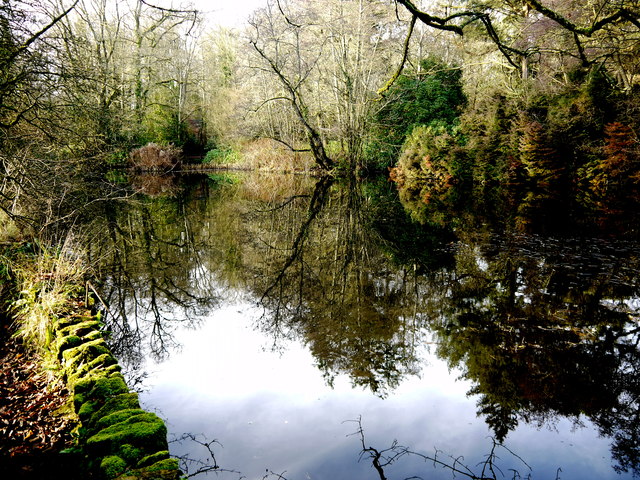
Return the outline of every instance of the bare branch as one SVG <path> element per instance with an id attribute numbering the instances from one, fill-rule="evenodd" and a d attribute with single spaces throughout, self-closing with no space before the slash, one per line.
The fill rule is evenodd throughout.
<path id="1" fill-rule="evenodd" d="M 200 12 L 195 9 L 188 10 L 184 9 L 175 9 L 162 7 L 152 4 L 145 0 L 140 0 L 142 4 L 143 4 L 151 8 L 157 9 L 157 10 L 169 13 L 178 14 L 192 14 L 196 15 Z"/>
<path id="2" fill-rule="evenodd" d="M 450 18 L 442 18 L 431 15 L 421 10 L 410 0 L 395 0 L 401 4 L 414 16 L 427 25 L 440 30 L 450 31 L 463 36 L 463 30 L 460 26 L 449 24 Z"/>
<path id="3" fill-rule="evenodd" d="M 590 27 L 582 27 L 577 25 L 558 13 L 546 7 L 539 0 L 526 0 L 527 4 L 532 8 L 571 32 L 589 37 L 606 26 L 622 19 L 626 20 L 639 28 L 639 21 L 640 15 L 625 8 L 622 8 L 610 15 L 592 23 Z"/>
<path id="4" fill-rule="evenodd" d="M 304 152 L 310 152 L 313 151 L 309 148 L 301 149 L 297 149 L 288 143 L 283 140 L 273 137 L 265 137 L 282 144 L 287 147 L 290 151 L 295 152 L 301 153 Z"/>
<path id="5" fill-rule="evenodd" d="M 415 17 L 425 24 L 431 27 L 439 30 L 450 31 L 461 36 L 464 34 L 464 28 L 478 21 L 482 23 L 487 33 L 492 40 L 509 63 L 515 68 L 519 68 L 518 63 L 511 56 L 516 55 L 522 57 L 527 57 L 529 53 L 509 46 L 502 41 L 493 24 L 489 15 L 483 11 L 477 11 L 469 10 L 456 13 L 447 17 L 438 17 L 421 10 L 410 0 L 396 0 L 396 2 L 401 4 Z M 461 25 L 451 23 L 458 20 L 464 20 Z"/>
<path id="6" fill-rule="evenodd" d="M 464 462 L 464 457 L 460 456 L 456 457 L 448 456 L 441 458 L 441 450 L 435 449 L 433 455 L 428 455 L 413 451 L 407 447 L 398 444 L 397 440 L 393 440 L 390 447 L 381 450 L 367 445 L 362 424 L 362 417 L 349 421 L 357 424 L 357 430 L 348 436 L 359 436 L 361 448 L 360 458 L 366 457 L 371 460 L 380 480 L 387 480 L 384 468 L 391 465 L 404 456 L 412 456 L 420 458 L 436 467 L 440 467 L 449 470 L 454 476 L 460 475 L 473 480 L 495 480 L 504 476 L 502 472 L 495 462 L 498 457 L 496 453 L 499 448 L 506 451 L 511 455 L 519 460 L 531 471 L 531 467 L 520 457 L 502 444 L 491 438 L 492 446 L 484 461 L 479 464 L 482 468 L 479 473 L 474 472 Z M 515 478 L 520 476 L 519 472 L 512 469 Z"/>
<path id="7" fill-rule="evenodd" d="M 300 28 L 303 26 L 292 22 L 289 18 L 285 13 L 281 5 L 280 0 L 277 0 L 277 5 L 280 12 L 288 24 L 296 28 Z"/>
<path id="8" fill-rule="evenodd" d="M 384 86 L 377 91 L 377 95 L 383 96 L 395 82 L 399 77 L 403 70 L 408 56 L 410 41 L 414 28 L 415 24 L 417 20 L 417 16 L 413 15 L 411 20 L 403 48 L 403 56 L 397 70 L 391 78 L 387 82 Z"/>
<path id="9" fill-rule="evenodd" d="M 80 0 L 75 0 L 73 4 L 70 7 L 54 18 L 46 25 L 42 29 L 35 33 L 10 55 L 6 58 L 2 60 L 2 65 L 7 65 L 14 61 L 15 59 L 25 51 L 37 40 L 65 17 L 75 8 L 79 1 Z"/>

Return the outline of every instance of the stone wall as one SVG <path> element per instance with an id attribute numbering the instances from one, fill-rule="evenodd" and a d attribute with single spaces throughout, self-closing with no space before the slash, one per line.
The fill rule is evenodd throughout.
<path id="1" fill-rule="evenodd" d="M 169 457 L 166 426 L 158 416 L 141 409 L 137 394 L 130 391 L 120 371 L 120 367 L 107 346 L 101 330 L 100 316 L 77 312 L 53 321 L 53 331 L 55 338 L 52 347 L 60 365 L 64 378 L 73 397 L 74 408 L 80 420 L 78 432 L 78 447 L 86 461 L 89 471 L 100 479 L 136 480 L 141 479 L 176 480 L 182 475 L 177 460 Z"/>

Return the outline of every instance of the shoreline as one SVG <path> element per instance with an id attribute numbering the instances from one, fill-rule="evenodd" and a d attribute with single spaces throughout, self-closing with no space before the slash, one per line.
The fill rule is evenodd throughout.
<path id="1" fill-rule="evenodd" d="M 169 456 L 165 422 L 154 414 L 141 409 L 137 393 L 131 391 L 120 372 L 121 368 L 108 347 L 100 312 L 95 311 L 93 298 L 78 285 L 80 279 L 69 272 L 79 272 L 78 264 L 69 266 L 63 252 L 45 260 L 50 252 L 44 251 L 7 260 L 7 272 L 1 280 L 4 303 L 16 318 L 5 311 L 0 320 L 0 430 L 3 434 L 1 441 L 0 472 L 12 478 L 56 478 L 62 474 L 66 478 L 135 479 L 152 477 L 163 480 L 177 480 L 182 475 L 177 460 Z M 55 301 L 43 308 L 38 302 L 55 295 Z"/>

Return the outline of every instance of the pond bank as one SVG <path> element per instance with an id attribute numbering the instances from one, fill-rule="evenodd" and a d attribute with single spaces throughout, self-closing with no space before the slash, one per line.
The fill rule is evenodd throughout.
<path id="1" fill-rule="evenodd" d="M 74 475 L 70 467 L 77 461 L 75 455 L 58 453 L 74 446 L 74 441 L 71 432 L 75 425 L 69 417 L 60 414 L 60 409 L 68 404 L 69 394 L 63 382 L 53 382 L 42 371 L 41 365 L 42 359 L 13 336 L 7 321 L 3 318 L 0 322 L 0 470 L 5 478 L 24 479 L 56 478 L 64 476 L 70 480 L 83 478 L 79 475 Z"/>
<path id="2" fill-rule="evenodd" d="M 12 478 L 40 478 L 43 472 L 50 478 L 53 469 L 68 467 L 66 478 L 130 479 L 145 478 L 176 480 L 181 476 L 177 460 L 169 458 L 166 427 L 162 419 L 141 409 L 137 393 L 129 391 L 117 361 L 107 346 L 99 313 L 95 313 L 80 299 L 82 290 L 76 285 L 61 285 L 66 282 L 60 264 L 66 261 L 61 255 L 52 262 L 42 262 L 30 282 L 24 282 L 25 272 L 31 269 L 16 264 L 17 275 L 11 275 L 19 295 L 3 290 L 13 308 L 18 306 L 17 337 L 10 327 L 8 315 L 2 319 L 3 342 L 1 354 L 2 366 L 0 384 L 3 394 L 0 403 L 0 425 L 9 448 L 0 457 L 0 472 L 12 473 Z M 37 303 L 54 295 L 59 297 L 44 309 Z M 53 265 L 52 271 L 42 271 L 42 263 Z"/>

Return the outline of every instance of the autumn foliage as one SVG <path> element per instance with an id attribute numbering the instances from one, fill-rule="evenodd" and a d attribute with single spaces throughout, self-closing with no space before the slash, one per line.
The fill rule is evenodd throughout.
<path id="1" fill-rule="evenodd" d="M 563 167 L 560 163 L 556 149 L 552 145 L 543 126 L 538 122 L 534 121 L 530 121 L 525 123 L 520 141 L 520 159 L 529 179 L 538 185 L 548 185 L 561 177 L 563 171 Z"/>
<path id="2" fill-rule="evenodd" d="M 605 138 L 603 166 L 603 170 L 610 180 L 615 182 L 619 182 L 638 174 L 637 141 L 632 130 L 629 126 L 619 122 L 615 122 L 605 125 Z"/>

